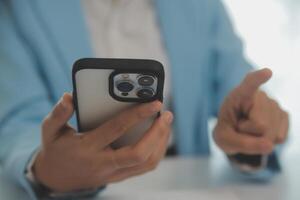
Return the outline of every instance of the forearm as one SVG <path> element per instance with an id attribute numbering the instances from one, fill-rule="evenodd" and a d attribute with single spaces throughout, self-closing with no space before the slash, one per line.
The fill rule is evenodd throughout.
<path id="1" fill-rule="evenodd" d="M 15 119 L 9 122 L 2 126 L 0 138 L 0 157 L 3 168 L 4 174 L 16 184 L 24 188 L 26 192 L 27 192 L 31 199 L 66 199 L 66 197 L 74 199 L 79 199 L 85 197 L 89 197 L 97 195 L 100 189 L 83 191 L 75 192 L 76 191 L 66 194 L 56 194 L 41 185 L 37 182 L 34 182 L 32 178 L 32 173 L 29 173 L 32 164 L 35 160 L 35 156 L 40 146 L 40 124 L 36 122 L 29 122 L 32 120 L 26 120 L 24 119 L 20 120 L 20 116 Z M 27 175 L 31 174 L 31 178 Z"/>
<path id="2" fill-rule="evenodd" d="M 3 166 L 3 170 L 4 174 L 16 184 L 24 188 L 29 195 L 30 195 L 31 199 L 36 199 L 36 196 L 29 183 L 25 177 L 25 171 L 28 163 L 33 153 L 39 145 L 39 139 L 34 137 L 32 133 L 36 132 L 38 129 L 36 126 L 27 124 L 27 130 L 23 130 L 24 135 L 19 135 L 16 137 L 12 137 L 12 131 L 1 131 L 0 141 L 0 150 L 1 154 L 0 158 Z M 15 131 L 19 131 L 16 128 Z"/>
<path id="3" fill-rule="evenodd" d="M 25 177 L 25 171 L 28 163 L 33 154 L 40 145 L 40 137 L 41 133 L 40 127 L 43 116 L 45 116 L 50 106 L 46 99 L 40 97 L 32 98 L 27 100 L 19 98 L 18 100 L 13 97 L 9 100 L 2 99 L 2 105 L 6 105 L 5 109 L 2 109 L 0 113 L 0 157 L 4 172 L 14 183 L 23 187 L 34 200 L 35 196 L 30 185 Z"/>

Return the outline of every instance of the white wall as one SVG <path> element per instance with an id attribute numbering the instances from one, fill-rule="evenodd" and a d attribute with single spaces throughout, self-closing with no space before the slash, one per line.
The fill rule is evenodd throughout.
<path id="1" fill-rule="evenodd" d="M 246 54 L 258 67 L 270 67 L 274 72 L 274 78 L 265 86 L 272 95 L 282 103 L 283 107 L 289 111 L 292 119 L 291 130 L 289 144 L 287 148 L 288 152 L 300 151 L 300 0 L 223 0 L 228 8 L 238 32 L 243 38 L 246 45 Z"/>

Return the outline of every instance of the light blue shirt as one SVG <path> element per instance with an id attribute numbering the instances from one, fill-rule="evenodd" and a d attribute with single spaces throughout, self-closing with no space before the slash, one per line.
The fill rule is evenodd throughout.
<path id="1" fill-rule="evenodd" d="M 68 1 L 54 0 L 49 1 L 35 0 L 0 0 L 0 143 L 0 160 L 5 172 L 9 176 L 34 196 L 30 187 L 24 176 L 24 172 L 32 154 L 40 146 L 40 128 L 41 122 L 64 92 L 71 91 L 71 69 L 73 62 L 79 58 L 93 56 L 90 43 L 79 0 Z M 159 22 L 162 35 L 172 70 L 172 88 L 174 112 L 176 116 L 175 127 L 175 139 L 178 151 L 182 155 L 209 155 L 209 150 L 207 120 L 216 115 L 224 98 L 242 79 L 251 68 L 249 64 L 244 58 L 242 43 L 235 34 L 227 14 L 220 0 L 155 0 L 155 7 Z"/>

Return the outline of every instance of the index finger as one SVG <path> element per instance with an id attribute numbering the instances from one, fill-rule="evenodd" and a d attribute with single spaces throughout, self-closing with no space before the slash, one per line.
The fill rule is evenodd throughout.
<path id="1" fill-rule="evenodd" d="M 242 98 L 247 100 L 252 98 L 261 85 L 267 82 L 272 76 L 272 72 L 270 69 L 266 68 L 259 70 L 249 73 L 242 82 L 238 88 L 238 93 L 241 97 Z"/>
<path id="2" fill-rule="evenodd" d="M 106 122 L 99 127 L 87 133 L 89 138 L 93 141 L 97 141 L 97 146 L 102 147 L 104 147 L 110 144 L 114 141 L 120 137 L 128 130 L 138 123 L 152 116 L 157 113 L 158 113 L 162 106 L 162 103 L 158 101 L 154 101 L 156 102 L 147 103 L 135 106 L 122 112 L 112 119 Z"/>
<path id="3" fill-rule="evenodd" d="M 158 147 L 159 142 L 162 140 L 167 140 L 168 137 L 164 137 L 169 135 L 171 128 L 170 126 L 173 118 L 173 114 L 167 111 L 160 116 L 152 125 L 146 132 L 144 136 L 139 140 L 137 144 L 119 149 L 114 152 L 114 156 L 118 166 L 122 168 L 125 167 L 130 167 L 141 164 L 147 161 L 148 159 Z"/>
<path id="4" fill-rule="evenodd" d="M 217 132 L 219 133 L 215 134 L 215 139 L 217 143 L 228 155 L 232 155 L 238 153 L 242 153 L 250 155 L 254 155 L 261 154 L 265 155 L 270 153 L 273 149 L 273 145 L 271 141 L 267 138 L 263 137 L 252 136 L 246 133 L 243 133 L 237 132 L 233 129 L 228 127 L 222 127 L 222 132 Z"/>

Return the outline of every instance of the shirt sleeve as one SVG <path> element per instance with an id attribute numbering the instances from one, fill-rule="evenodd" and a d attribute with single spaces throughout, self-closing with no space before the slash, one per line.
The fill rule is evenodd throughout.
<path id="1" fill-rule="evenodd" d="M 17 184 L 21 185 L 30 195 L 35 200 L 35 195 L 30 185 L 25 177 L 25 171 L 27 164 L 33 153 L 40 146 L 40 125 L 43 119 L 52 107 L 48 97 L 49 95 L 44 83 L 41 79 L 37 70 L 37 65 L 29 48 L 24 43 L 16 30 L 3 1 L 0 1 L 0 70 L 1 68 L 0 77 L 0 160 L 4 173 Z"/>
<path id="2" fill-rule="evenodd" d="M 6 6 L 4 1 L 0 1 L 0 70 L 1 68 L 0 77 L 0 162 L 2 166 L 3 173 L 15 183 L 23 187 L 33 200 L 38 198 L 25 175 L 26 168 L 33 154 L 40 144 L 40 125 L 44 117 L 50 111 L 53 104 L 49 99 L 50 94 L 45 85 L 45 81 L 41 78 L 38 63 L 34 55 L 31 50 L 20 35 L 9 12 L 8 6 Z"/>
<path id="3" fill-rule="evenodd" d="M 0 162 L 4 174 L 16 184 L 24 188 L 29 195 L 31 199 L 41 199 L 41 197 L 48 199 L 78 199 L 84 197 L 97 195 L 102 188 L 86 191 L 63 194 L 59 194 L 45 193 L 33 184 L 28 177 L 28 167 L 34 161 L 36 151 L 39 149 L 41 141 L 41 129 L 40 127 L 44 117 L 50 112 L 55 102 L 52 97 L 51 91 L 47 82 L 47 78 L 43 72 L 43 66 L 39 64 L 38 56 L 30 47 L 29 43 L 22 35 L 9 11 L 9 6 L 5 5 L 5 1 L 0 1 L 0 70 L 1 68 L 0 77 Z"/>
<path id="4" fill-rule="evenodd" d="M 229 16 L 224 6 L 221 1 L 217 0 L 213 2 L 215 2 L 215 7 L 216 11 L 212 27 L 212 38 L 214 42 L 213 49 L 215 73 L 215 79 L 214 83 L 215 95 L 213 110 L 212 112 L 214 116 L 217 116 L 219 110 L 224 99 L 232 89 L 234 89 L 243 79 L 247 73 L 254 69 L 252 66 L 245 58 L 243 50 L 243 45 L 241 39 L 237 35 L 232 24 Z M 265 159 L 266 163 L 266 166 L 260 170 L 246 173 L 239 169 L 242 165 L 239 163 L 238 159 L 230 159 L 230 162 L 244 175 L 248 177 L 260 179 L 268 179 L 280 171 L 280 165 L 278 159 L 278 151 L 276 150 L 269 156 Z"/>
<path id="5" fill-rule="evenodd" d="M 232 24 L 229 16 L 224 6 L 220 0 L 214 0 L 215 4 L 215 12 L 212 22 L 212 34 L 211 39 L 213 42 L 213 58 L 214 76 L 214 92 L 215 90 L 214 101 L 213 114 L 217 116 L 220 107 L 224 99 L 232 89 L 238 85 L 243 79 L 247 73 L 254 69 L 252 66 L 246 59 L 244 55 L 244 50 L 242 41 L 236 33 Z"/>

